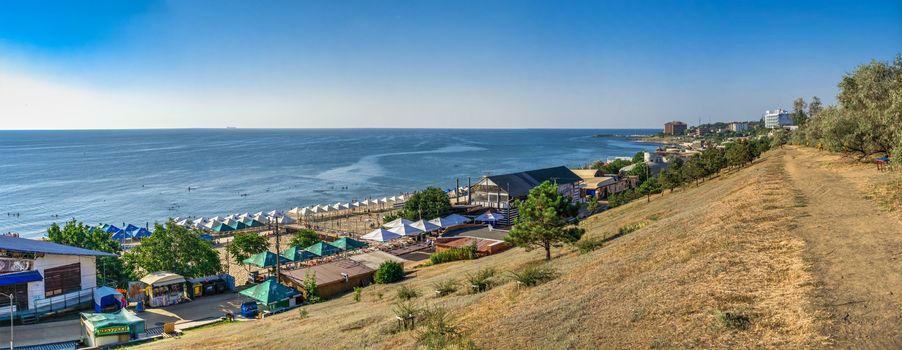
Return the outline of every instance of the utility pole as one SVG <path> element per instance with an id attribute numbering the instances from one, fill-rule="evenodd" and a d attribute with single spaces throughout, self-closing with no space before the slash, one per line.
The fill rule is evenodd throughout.
<path id="1" fill-rule="evenodd" d="M 279 283 L 280 279 L 280 268 L 281 264 L 280 247 L 280 237 L 278 227 L 278 218 L 272 217 L 275 222 L 274 231 L 276 238 L 276 282 Z"/>

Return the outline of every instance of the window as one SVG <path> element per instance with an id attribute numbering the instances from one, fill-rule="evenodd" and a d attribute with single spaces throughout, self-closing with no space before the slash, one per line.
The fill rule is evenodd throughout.
<path id="1" fill-rule="evenodd" d="M 67 265 L 44 270 L 44 275 L 45 297 L 50 297 L 81 290 L 81 282 L 80 263 Z"/>

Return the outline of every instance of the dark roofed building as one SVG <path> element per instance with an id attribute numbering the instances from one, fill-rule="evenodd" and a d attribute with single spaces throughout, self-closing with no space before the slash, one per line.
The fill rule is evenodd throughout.
<path id="1" fill-rule="evenodd" d="M 315 274 L 317 285 L 317 293 L 322 297 L 328 297 L 351 290 L 355 287 L 362 287 L 371 283 L 375 270 L 366 266 L 360 262 L 352 260 L 340 260 L 338 261 L 316 265 L 293 270 L 282 270 L 282 282 L 299 290 L 303 290 L 304 286 L 304 279 L 308 273 Z"/>
<path id="2" fill-rule="evenodd" d="M 546 181 L 557 183 L 560 192 L 571 197 L 575 200 L 579 200 L 579 193 L 577 185 L 582 179 L 565 166 L 540 169 L 508 174 L 488 176 L 470 188 L 471 194 L 470 203 L 493 208 L 508 208 L 514 200 L 526 198 L 530 190 Z"/>
<path id="3" fill-rule="evenodd" d="M 87 306 L 93 305 L 93 290 L 96 286 L 96 256 L 115 256 L 114 254 L 64 245 L 46 241 L 34 240 L 10 236 L 0 236 L 0 292 L 15 295 L 14 312 L 18 314 L 26 313 L 30 310 L 48 308 L 56 300 L 66 299 L 69 307 L 76 307 L 83 303 Z M 0 298 L 0 314 L 8 314 L 10 305 L 8 298 Z"/>

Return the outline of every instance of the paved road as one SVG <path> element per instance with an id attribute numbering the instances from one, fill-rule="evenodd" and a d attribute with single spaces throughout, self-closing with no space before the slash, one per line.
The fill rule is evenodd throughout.
<path id="1" fill-rule="evenodd" d="M 161 308 L 148 309 L 138 315 L 145 319 L 147 328 L 159 326 L 166 322 L 176 322 L 176 329 L 180 323 L 186 323 L 192 321 L 219 317 L 230 311 L 236 314 L 240 311 L 240 304 L 246 298 L 236 293 L 218 295 L 198 298 L 192 302 Z M 81 339 L 81 328 L 78 319 L 40 323 L 32 325 L 23 325 L 14 327 L 15 335 L 15 346 L 21 346 L 34 345 L 75 340 Z M 0 328 L 0 345 L 9 343 L 9 329 L 8 322 Z"/>
<path id="2" fill-rule="evenodd" d="M 819 155 L 810 149 L 792 149 L 785 154 L 783 160 L 792 185 L 799 194 L 802 208 L 806 214 L 796 219 L 799 226 L 797 231 L 806 242 L 806 254 L 819 285 L 817 300 L 831 320 L 823 332 L 833 340 L 837 348 L 902 349 L 902 264 L 899 259 L 902 249 L 902 223 L 888 217 L 850 181 L 849 176 L 860 176 L 857 171 L 831 170 L 808 160 Z"/>

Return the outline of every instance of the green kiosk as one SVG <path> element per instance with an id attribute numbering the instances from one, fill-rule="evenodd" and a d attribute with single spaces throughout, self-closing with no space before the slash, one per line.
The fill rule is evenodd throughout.
<path id="1" fill-rule="evenodd" d="M 139 334 L 145 332 L 145 321 L 126 309 L 121 309 L 116 312 L 110 313 L 81 313 L 81 317 L 82 339 L 83 343 L 89 347 L 99 347 L 122 343 L 126 343 L 137 338 Z"/>

